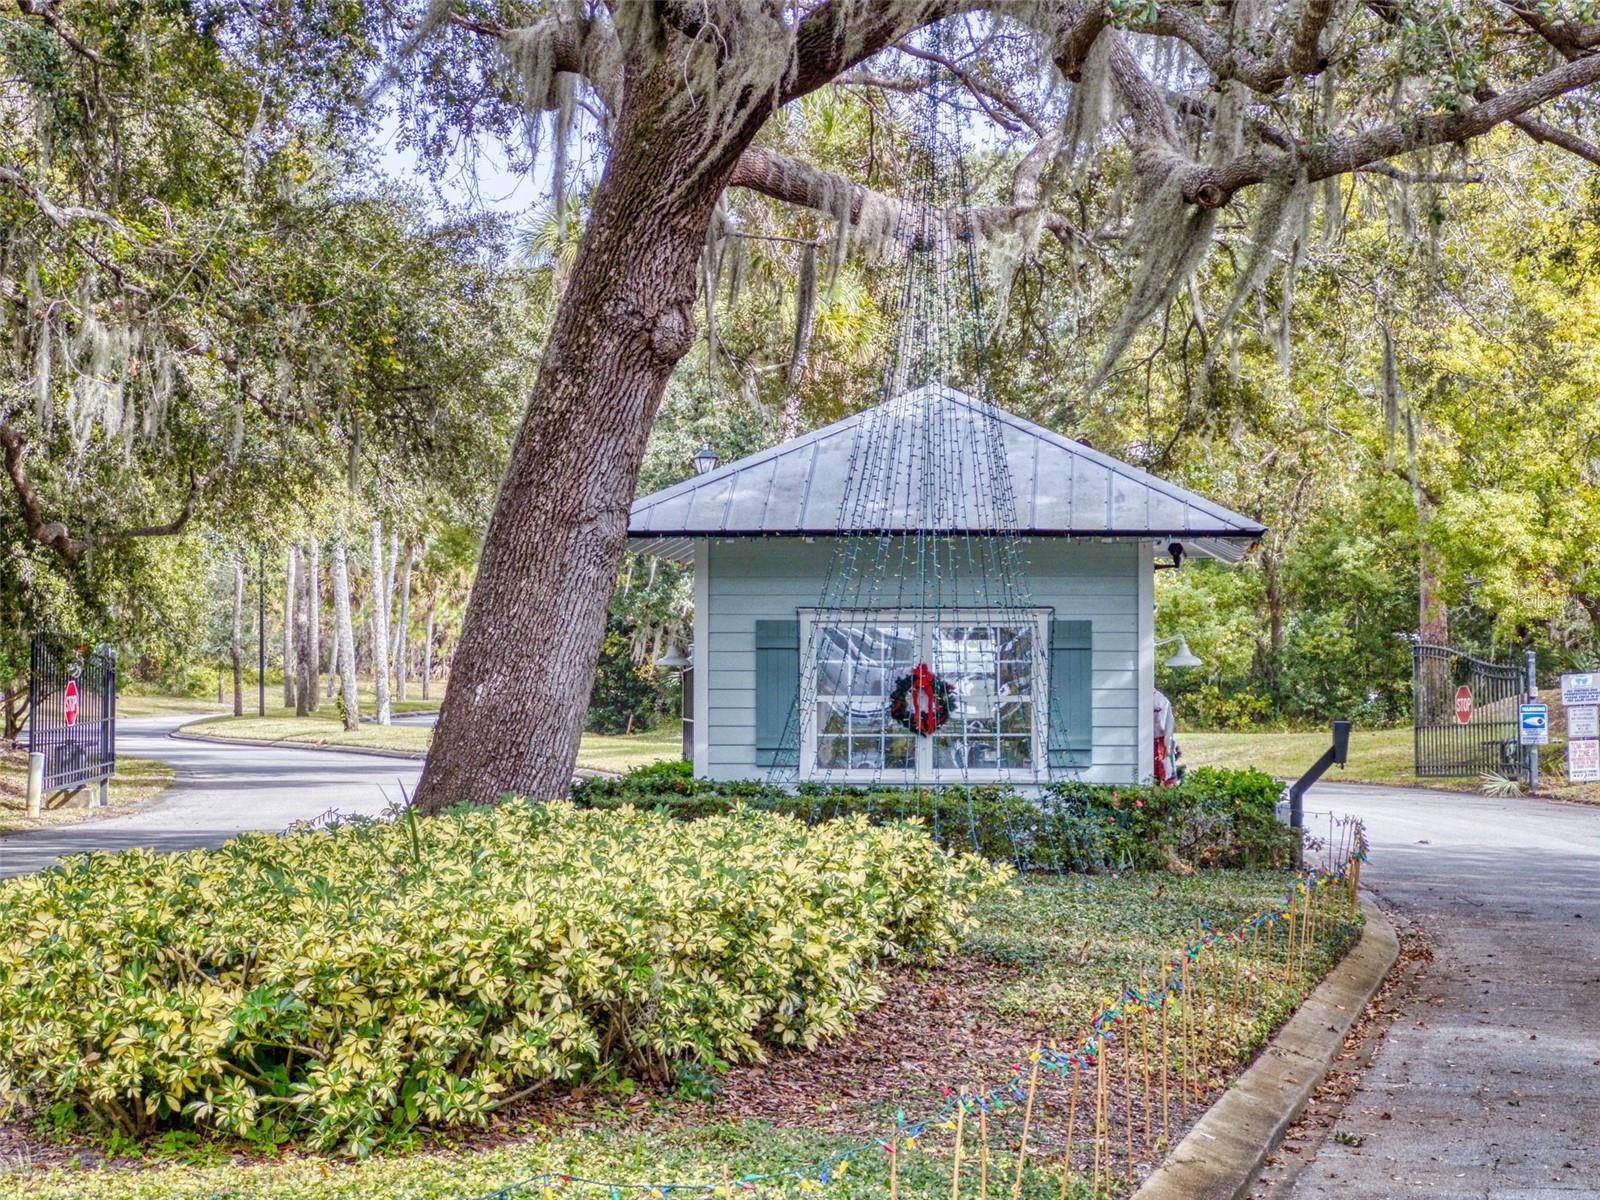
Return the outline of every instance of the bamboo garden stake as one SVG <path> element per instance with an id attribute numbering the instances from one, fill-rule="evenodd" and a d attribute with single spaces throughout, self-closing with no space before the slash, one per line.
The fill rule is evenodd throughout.
<path id="1" fill-rule="evenodd" d="M 1021 1191 L 1023 1170 L 1025 1166 L 1041 1057 L 1040 1052 L 1036 1049 L 1031 1055 L 1032 1062 L 1027 1090 L 1014 1179 L 1011 1195 L 1013 1200 L 1019 1200 Z"/>
<path id="2" fill-rule="evenodd" d="M 959 1094 L 955 1130 L 955 1143 L 952 1173 L 951 1200 L 959 1200 L 960 1178 L 962 1163 L 967 1094 L 964 1086 Z"/>
<path id="3" fill-rule="evenodd" d="M 1081 1073 L 1081 1068 L 1077 1062 L 1070 1060 L 1067 1068 L 1071 1076 L 1069 1099 L 1069 1109 L 1061 1176 L 1060 1193 L 1062 1200 L 1066 1198 L 1072 1157 Z"/>

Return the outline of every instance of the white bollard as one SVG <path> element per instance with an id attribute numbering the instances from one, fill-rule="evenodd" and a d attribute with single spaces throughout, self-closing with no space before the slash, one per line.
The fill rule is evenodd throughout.
<path id="1" fill-rule="evenodd" d="M 41 814 L 45 757 L 42 752 L 29 753 L 26 800 L 26 815 L 31 818 L 38 818 Z"/>

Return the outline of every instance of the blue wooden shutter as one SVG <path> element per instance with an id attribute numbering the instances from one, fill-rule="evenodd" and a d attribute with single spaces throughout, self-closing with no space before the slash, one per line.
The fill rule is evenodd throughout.
<path id="1" fill-rule="evenodd" d="M 756 764 L 760 767 L 798 767 L 800 715 L 797 709 L 800 672 L 799 645 L 799 622 L 795 620 L 757 620 L 756 625 Z"/>
<path id="2" fill-rule="evenodd" d="M 1048 761 L 1050 768 L 1085 768 L 1091 765 L 1093 746 L 1092 721 L 1092 622 L 1085 620 L 1052 620 L 1050 637 Z"/>

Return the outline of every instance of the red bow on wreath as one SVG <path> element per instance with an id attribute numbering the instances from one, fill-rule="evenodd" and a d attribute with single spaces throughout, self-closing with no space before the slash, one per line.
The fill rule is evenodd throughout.
<path id="1" fill-rule="evenodd" d="M 930 735 L 948 720 L 951 694 L 950 685 L 936 676 L 926 664 L 919 664 L 907 675 L 900 677 L 890 697 L 890 716 L 915 733 L 924 736 Z"/>

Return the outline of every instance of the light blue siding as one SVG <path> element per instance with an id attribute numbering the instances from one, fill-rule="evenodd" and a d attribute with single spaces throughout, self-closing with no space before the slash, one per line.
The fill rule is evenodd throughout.
<path id="1" fill-rule="evenodd" d="M 761 778 L 769 769 L 757 765 L 756 621 L 794 620 L 799 609 L 816 607 L 821 600 L 833 550 L 828 539 L 773 538 L 712 540 L 698 562 L 709 565 L 707 584 L 700 590 L 707 611 L 697 614 L 697 636 L 707 644 L 695 646 L 697 676 L 705 672 L 704 756 L 695 773 L 717 779 Z M 1088 768 L 1056 771 L 1054 775 L 1098 782 L 1134 782 L 1139 771 L 1139 578 L 1145 546 L 1136 542 L 1079 542 L 1039 540 L 1026 543 L 1027 581 L 1033 605 L 1052 609 L 1057 620 L 1089 620 L 1092 624 L 1091 660 L 1093 748 Z M 889 607 L 897 589 L 889 585 L 878 603 Z M 960 602 L 946 594 L 943 603 L 953 608 Z"/>

